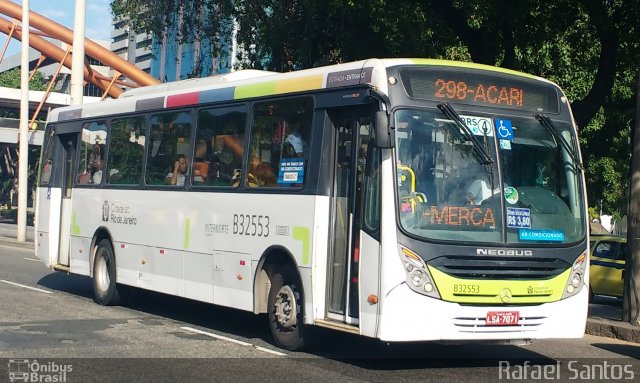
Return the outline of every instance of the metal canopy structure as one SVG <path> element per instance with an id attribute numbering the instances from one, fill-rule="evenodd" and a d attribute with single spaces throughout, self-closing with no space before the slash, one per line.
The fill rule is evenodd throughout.
<path id="1" fill-rule="evenodd" d="M 103 99 L 107 96 L 116 98 L 125 91 L 120 86 L 135 88 L 141 86 L 158 84 L 159 81 L 122 58 L 89 39 L 85 39 L 85 54 L 111 68 L 115 72 L 113 77 L 105 76 L 92 69 L 85 59 L 84 79 L 103 90 Z M 63 66 L 71 68 L 73 49 L 73 31 L 35 12 L 29 11 L 30 25 L 35 29 L 30 29 L 29 45 L 41 53 L 43 62 L 45 57 L 60 63 L 59 69 Z M 0 57 L 0 62 L 6 51 L 9 42 L 11 38 L 22 40 L 22 29 L 18 22 L 22 17 L 22 6 L 7 0 L 0 0 L 0 13 L 11 18 L 11 20 L 0 16 L 0 31 L 8 36 Z M 70 48 L 65 51 L 43 38 L 44 37 L 52 38 L 67 44 Z M 50 81 L 49 88 L 51 87 L 58 73 Z M 120 80 L 121 75 L 125 76 L 129 81 Z"/>

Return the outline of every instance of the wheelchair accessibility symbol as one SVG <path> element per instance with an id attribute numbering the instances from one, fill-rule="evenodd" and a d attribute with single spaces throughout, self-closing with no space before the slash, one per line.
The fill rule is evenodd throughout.
<path id="1" fill-rule="evenodd" d="M 496 119 L 495 121 L 496 131 L 499 139 L 513 140 L 513 132 L 512 125 L 510 120 L 502 119 Z"/>

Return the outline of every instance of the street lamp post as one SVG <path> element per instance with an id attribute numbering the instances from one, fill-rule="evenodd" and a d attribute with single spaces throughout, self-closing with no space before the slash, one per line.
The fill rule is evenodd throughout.
<path id="1" fill-rule="evenodd" d="M 21 90 L 20 113 L 19 142 L 18 184 L 17 240 L 22 242 L 26 241 L 27 215 L 28 169 L 28 138 L 29 106 L 29 4 L 29 0 L 23 0 L 22 7 L 22 31 L 21 54 Z"/>
<path id="2" fill-rule="evenodd" d="M 85 47 L 85 0 L 76 0 L 75 5 L 75 12 L 74 23 L 72 61 L 71 86 L 71 101 L 72 105 L 81 105 L 83 101 L 84 69 Z"/>

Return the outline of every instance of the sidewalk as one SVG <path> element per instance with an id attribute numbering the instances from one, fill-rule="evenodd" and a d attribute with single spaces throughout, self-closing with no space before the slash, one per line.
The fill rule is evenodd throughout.
<path id="1" fill-rule="evenodd" d="M 630 342 L 640 343 L 640 326 L 636 326 L 622 320 L 622 300 L 608 297 L 595 297 L 593 302 L 589 306 L 588 318 L 586 328 L 586 334 L 614 338 Z"/>
<path id="2" fill-rule="evenodd" d="M 588 318 L 586 328 L 586 334 L 614 338 L 626 341 L 640 343 L 640 326 L 635 326 L 622 321 L 622 300 L 614 298 L 604 297 L 596 297 L 589 307 Z M 17 241 L 17 225 L 0 221 L 0 245 L 15 246 L 31 249 L 34 249 L 34 229 L 31 225 L 27 227 L 27 242 L 21 242 Z"/>
<path id="3" fill-rule="evenodd" d="M 0 243 L 9 246 L 16 246 L 24 248 L 34 249 L 34 230 L 33 226 L 27 226 L 26 237 L 26 241 L 24 242 L 17 241 L 17 225 L 12 222 L 5 220 L 0 219 Z"/>

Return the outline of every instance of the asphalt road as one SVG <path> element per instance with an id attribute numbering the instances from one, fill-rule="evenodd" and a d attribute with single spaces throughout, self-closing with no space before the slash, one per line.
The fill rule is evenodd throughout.
<path id="1" fill-rule="evenodd" d="M 492 382 L 504 380 L 535 380 L 539 377 L 561 381 L 579 380 L 608 381 L 629 378 L 640 380 L 640 345 L 607 338 L 588 336 L 578 340 L 553 340 L 539 341 L 527 346 L 481 345 L 446 345 L 423 343 L 393 344 L 323 329 L 314 329 L 315 346 L 309 351 L 296 353 L 280 350 L 272 344 L 266 317 L 136 289 L 129 290 L 130 299 L 121 307 L 102 307 L 92 302 L 92 284 L 89 278 L 51 271 L 34 257 L 32 250 L 0 245 L 0 382 L 9 380 L 9 372 L 36 371 L 41 381 L 57 376 L 57 381 L 82 382 L 152 381 L 156 382 L 183 381 L 374 382 Z"/>

